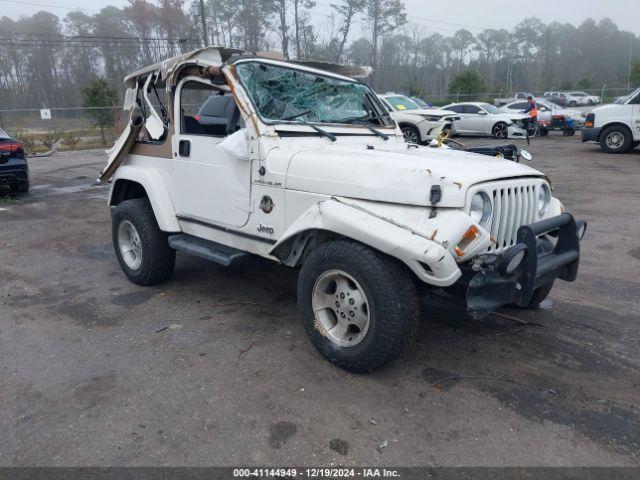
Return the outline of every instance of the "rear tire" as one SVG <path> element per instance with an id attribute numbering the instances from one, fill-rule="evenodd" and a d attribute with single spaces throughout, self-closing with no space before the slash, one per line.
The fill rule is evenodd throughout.
<path id="1" fill-rule="evenodd" d="M 602 133 L 600 137 L 600 145 L 603 151 L 613 154 L 618 154 L 627 152 L 632 146 L 632 133 L 628 128 L 616 125 L 606 128 Z"/>
<path id="2" fill-rule="evenodd" d="M 357 373 L 370 372 L 380 368 L 395 359 L 404 351 L 417 329 L 419 318 L 419 306 L 415 283 L 411 273 L 399 262 L 364 245 L 348 240 L 335 240 L 319 246 L 308 255 L 299 274 L 297 291 L 298 307 L 303 317 L 305 329 L 312 343 L 324 357 L 340 368 Z"/>
<path id="3" fill-rule="evenodd" d="M 30 184 L 28 180 L 24 181 L 21 181 L 17 183 L 10 186 L 12 192 L 15 193 L 26 193 L 29 189 Z"/>
<path id="4" fill-rule="evenodd" d="M 112 238 L 116 254 L 121 267 L 127 277 L 134 283 L 145 286 L 160 283 L 169 278 L 173 271 L 175 263 L 175 251 L 169 247 L 166 234 L 159 229 L 151 206 L 148 199 L 144 198 L 122 201 L 115 209 L 112 215 Z"/>

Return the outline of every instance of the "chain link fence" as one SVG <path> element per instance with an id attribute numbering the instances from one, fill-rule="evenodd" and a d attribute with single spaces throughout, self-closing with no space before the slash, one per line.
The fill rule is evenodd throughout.
<path id="1" fill-rule="evenodd" d="M 101 148 L 110 147 L 128 122 L 128 114 L 119 106 L 112 107 L 90 107 L 49 108 L 51 119 L 43 119 L 40 109 L 22 109 L 0 110 L 0 127 L 15 138 L 21 141 L 29 152 L 48 151 L 56 141 L 61 150 L 72 149 Z M 498 105 L 502 105 L 515 100 L 516 92 L 507 92 L 499 91 L 474 94 L 453 93 L 445 94 L 427 94 L 419 96 L 432 106 L 442 106 L 452 102 L 473 101 L 480 101 Z M 587 94 L 600 96 L 603 103 L 610 103 L 616 98 L 632 92 L 625 88 L 584 89 Z M 545 92 L 525 92 L 532 93 L 540 98 Z"/>
<path id="2" fill-rule="evenodd" d="M 128 113 L 123 111 L 121 106 L 88 108 L 89 107 L 53 108 L 47 109 L 50 114 L 50 118 L 42 114 L 42 109 L 22 109 L 0 110 L 0 127 L 9 134 L 23 143 L 29 152 L 36 152 L 49 150 L 56 142 L 61 150 L 111 147 L 128 121 Z"/>

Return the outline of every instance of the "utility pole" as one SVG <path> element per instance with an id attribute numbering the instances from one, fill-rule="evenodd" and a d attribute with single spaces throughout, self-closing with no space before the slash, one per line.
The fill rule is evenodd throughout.
<path id="1" fill-rule="evenodd" d="M 205 15 L 204 0 L 199 0 L 200 13 L 201 19 L 202 33 L 204 46 L 206 47 L 209 45 L 207 31 L 206 19 Z"/>
<path id="2" fill-rule="evenodd" d="M 636 36 L 631 33 L 630 34 L 629 52 L 628 65 L 628 75 L 627 90 L 627 94 L 631 94 L 630 93 L 632 62 L 632 51 L 633 41 L 635 37 Z"/>

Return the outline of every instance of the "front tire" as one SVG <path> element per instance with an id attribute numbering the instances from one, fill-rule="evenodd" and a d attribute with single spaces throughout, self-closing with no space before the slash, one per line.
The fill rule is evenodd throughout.
<path id="1" fill-rule="evenodd" d="M 336 240 L 321 245 L 311 252 L 305 261 L 299 275 L 297 291 L 299 309 L 303 317 L 305 329 L 311 341 L 321 354 L 338 367 L 356 373 L 370 372 L 380 368 L 400 355 L 408 345 L 417 328 L 419 319 L 419 307 L 416 287 L 410 272 L 399 262 L 362 244 L 347 240 Z"/>
<path id="2" fill-rule="evenodd" d="M 621 126 L 613 126 L 605 129 L 602 133 L 600 139 L 600 145 L 603 151 L 613 154 L 618 154 L 627 152 L 632 147 L 632 135 L 628 128 Z"/>
<path id="3" fill-rule="evenodd" d="M 147 198 L 122 201 L 114 210 L 112 217 L 112 238 L 116 254 L 121 267 L 127 277 L 134 283 L 145 286 L 160 283 L 169 278 L 173 271 L 175 263 L 175 251 L 169 247 L 166 234 L 159 229 L 151 206 Z"/>
<path id="4" fill-rule="evenodd" d="M 494 125 L 492 129 L 492 134 L 494 138 L 499 139 L 506 139 L 508 136 L 508 128 L 507 124 L 503 122 L 499 122 Z"/>
<path id="5" fill-rule="evenodd" d="M 401 130 L 403 134 L 404 138 L 407 143 L 414 144 L 421 144 L 421 138 L 419 130 L 415 126 L 406 125 L 401 127 Z"/>
<path id="6" fill-rule="evenodd" d="M 547 298 L 551 291 L 553 286 L 553 281 L 543 285 L 534 290 L 532 297 L 528 304 L 523 306 L 521 305 L 514 305 L 518 308 L 525 309 L 535 309 Z"/>

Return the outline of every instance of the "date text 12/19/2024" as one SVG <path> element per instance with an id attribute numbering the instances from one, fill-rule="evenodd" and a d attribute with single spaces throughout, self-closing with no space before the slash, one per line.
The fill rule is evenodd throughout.
<path id="1" fill-rule="evenodd" d="M 379 468 L 323 468 L 239 468 L 233 470 L 233 478 L 316 478 L 320 479 L 325 478 L 396 478 L 401 477 L 398 471 L 393 469 Z"/>

